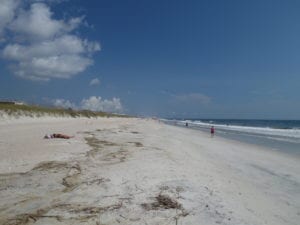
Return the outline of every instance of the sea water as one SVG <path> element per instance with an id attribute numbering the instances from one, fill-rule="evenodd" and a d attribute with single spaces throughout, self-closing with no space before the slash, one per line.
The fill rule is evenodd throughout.
<path id="1" fill-rule="evenodd" d="M 186 120 L 174 119 L 162 120 L 169 124 L 181 126 L 186 126 L 186 123 L 188 123 L 188 128 L 199 129 L 209 133 L 211 126 L 215 126 L 215 135 L 240 141 L 248 143 L 253 144 L 261 145 L 279 151 L 300 156 L 300 120 L 240 120 L 218 119 L 190 119 Z"/>

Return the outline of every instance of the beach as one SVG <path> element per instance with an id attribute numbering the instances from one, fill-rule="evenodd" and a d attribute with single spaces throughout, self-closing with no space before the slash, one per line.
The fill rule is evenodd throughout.
<path id="1" fill-rule="evenodd" d="M 153 119 L 127 118 L 46 118 L 1 119 L 0 125 L 0 224 L 17 225 L 27 225 L 36 224 L 40 225 L 83 224 L 99 225 L 118 224 L 157 224 L 208 225 L 212 224 L 259 225 L 265 224 L 278 225 L 298 225 L 300 220 L 300 158 L 266 148 L 223 138 L 217 134 L 212 139 L 209 133 L 187 128 L 168 125 Z M 43 139 L 44 134 L 61 133 L 76 136 L 70 139 Z"/>

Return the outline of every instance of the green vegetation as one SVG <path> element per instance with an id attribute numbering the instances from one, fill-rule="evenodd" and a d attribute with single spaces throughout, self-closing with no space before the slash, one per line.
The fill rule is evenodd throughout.
<path id="1" fill-rule="evenodd" d="M 58 116 L 70 116 L 75 118 L 76 117 L 85 117 L 89 118 L 96 117 L 128 117 L 130 116 L 117 114 L 102 112 L 96 112 L 88 110 L 74 110 L 70 108 L 68 109 L 57 108 L 45 107 L 33 105 L 20 105 L 10 104 L 0 103 L 0 111 L 4 111 L 5 113 L 9 115 L 19 117 L 19 116 L 40 117 L 45 115 Z"/>

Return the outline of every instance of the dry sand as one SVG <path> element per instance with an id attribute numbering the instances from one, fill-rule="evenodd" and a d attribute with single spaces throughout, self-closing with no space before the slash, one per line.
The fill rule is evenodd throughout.
<path id="1" fill-rule="evenodd" d="M 146 224 L 150 225 L 179 224 L 208 225 L 213 224 L 260 225 L 267 224 L 276 225 L 291 224 L 298 225 L 300 220 L 300 160 L 271 150 L 224 139 L 218 137 L 210 138 L 208 134 L 190 129 L 171 126 L 151 120 L 110 118 L 92 119 L 51 118 L 23 119 L 16 120 L 0 120 L 0 224 L 28 225 L 91 224 L 95 225 L 110 224 Z M 75 135 L 74 139 L 67 140 L 57 139 L 43 140 L 44 134 L 56 132 Z"/>

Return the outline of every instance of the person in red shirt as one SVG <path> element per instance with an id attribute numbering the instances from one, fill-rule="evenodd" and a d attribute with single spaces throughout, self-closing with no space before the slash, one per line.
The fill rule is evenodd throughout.
<path id="1" fill-rule="evenodd" d="M 213 125 L 210 130 L 211 136 L 212 137 L 214 137 L 215 130 Z"/>

